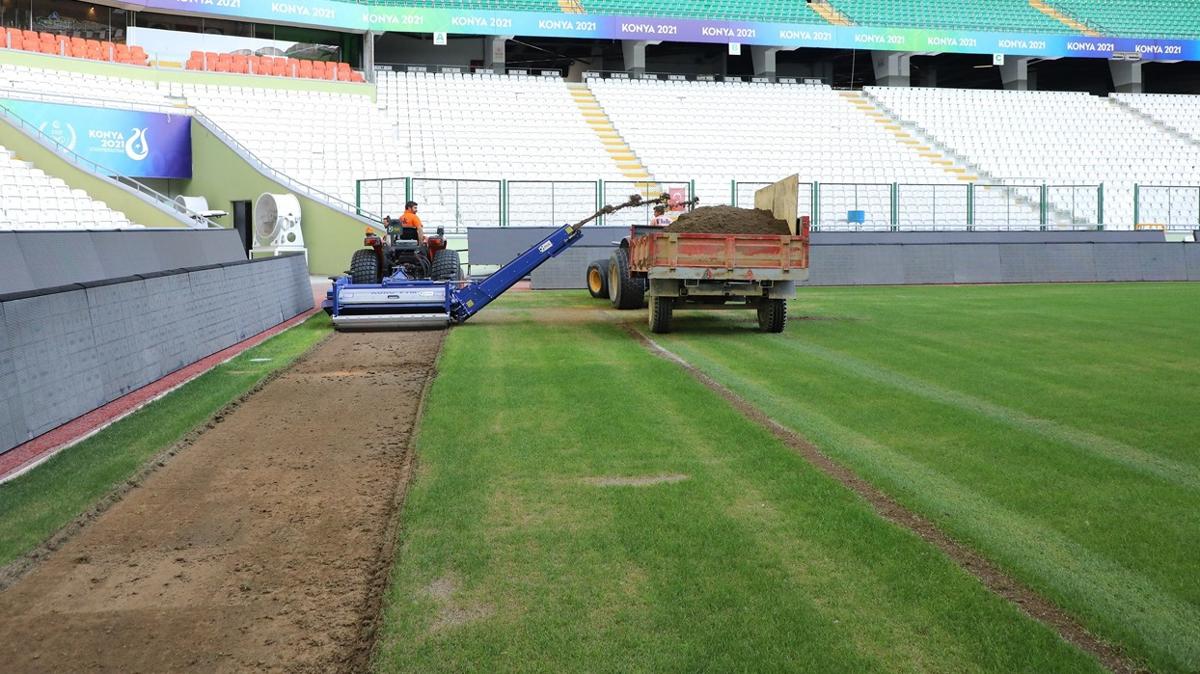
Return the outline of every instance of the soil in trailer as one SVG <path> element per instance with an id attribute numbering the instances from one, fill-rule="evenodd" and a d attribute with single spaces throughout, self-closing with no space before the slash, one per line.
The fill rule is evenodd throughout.
<path id="1" fill-rule="evenodd" d="M 745 234 L 786 235 L 791 233 L 788 224 L 784 220 L 775 218 L 770 211 L 763 209 L 747 209 L 723 205 L 697 208 L 681 215 L 663 231 L 674 233 Z"/>
<path id="2" fill-rule="evenodd" d="M 0 596 L 0 669 L 17 672 L 250 671 L 360 671 L 367 667 L 378 603 L 394 548 L 395 505 L 410 472 L 409 437 L 445 331 L 337 334 L 233 409 L 214 419 L 207 429 Z"/>

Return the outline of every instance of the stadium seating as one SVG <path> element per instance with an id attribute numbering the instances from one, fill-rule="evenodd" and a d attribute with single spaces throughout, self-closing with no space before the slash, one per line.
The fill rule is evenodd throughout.
<path id="1" fill-rule="evenodd" d="M 824 23 L 823 19 L 804 2 L 799 0 L 767 0 L 759 2 L 747 2 L 743 0 L 667 0 L 663 2 L 647 3 L 641 0 L 579 0 L 584 12 L 592 14 L 720 19 L 725 20 L 748 20 L 774 22 L 811 23 Z"/>
<path id="2" fill-rule="evenodd" d="M 1105 0 L 1101 3 L 1094 0 L 1047 0 L 1049 4 L 1106 35 L 1145 37 L 1167 37 L 1194 38 L 1200 35 L 1200 3 L 1184 0 Z"/>
<path id="3" fill-rule="evenodd" d="M 867 88 L 867 92 L 899 118 L 916 126 L 933 141 L 948 147 L 983 172 L 987 179 L 1013 185 L 1105 183 L 1105 221 L 1117 223 L 1132 223 L 1133 185 L 1137 183 L 1200 185 L 1200 144 L 1183 142 L 1143 118 L 1106 99 L 1079 92 L 1037 92 L 912 88 Z M 1066 196 L 1049 195 L 1060 213 L 1080 208 L 1080 204 L 1064 203 Z"/>
<path id="4" fill-rule="evenodd" d="M 970 30 L 1057 33 L 1074 32 L 1064 24 L 1031 7 L 1028 0 L 987 0 L 983 2 L 964 2 L 960 0 L 832 0 L 832 4 L 855 23 L 861 25 Z"/>
<path id="5" fill-rule="evenodd" d="M 11 92 L 60 95 L 93 100 L 102 105 L 107 101 L 155 105 L 166 105 L 170 103 L 159 90 L 156 83 L 150 80 L 78 73 L 0 63 L 0 85 Z"/>
<path id="6" fill-rule="evenodd" d="M 366 95 L 266 88 L 215 86 L 184 84 L 180 89 L 187 102 L 213 121 L 267 165 L 304 184 L 349 203 L 355 201 L 355 179 L 410 175 L 407 148 L 398 142 L 395 120 L 388 119 Z"/>
<path id="7" fill-rule="evenodd" d="M 124 214 L 110 209 L 103 202 L 94 200 L 83 190 L 69 188 L 62 180 L 49 176 L 29 163 L 15 159 L 12 152 L 0 147 L 0 230 L 38 230 L 105 229 L 135 227 Z"/>
<path id="8" fill-rule="evenodd" d="M 492 179 L 543 179 L 552 174 L 564 180 L 620 179 L 621 174 L 594 133 L 585 124 L 561 77 L 501 76 L 485 74 L 381 73 L 378 79 L 380 100 L 386 104 L 389 114 L 411 146 L 413 167 L 417 174 L 437 176 L 468 176 Z"/>
<path id="9" fill-rule="evenodd" d="M 890 223 L 890 183 L 931 184 L 955 183 L 956 177 L 913 146 L 899 142 L 894 134 L 856 108 L 850 99 L 828 87 L 745 83 L 681 82 L 646 80 L 592 79 L 588 83 L 616 127 L 659 181 L 694 180 L 702 203 L 728 203 L 732 197 L 730 181 L 769 182 L 797 172 L 802 182 L 823 183 L 820 213 L 822 225 L 848 221 L 848 211 L 865 210 L 865 225 L 887 227 Z M 965 222 L 965 200 L 959 199 L 959 209 Z M 741 206 L 749 204 L 749 195 L 740 195 Z"/>
<path id="10" fill-rule="evenodd" d="M 348 63 L 340 63 L 279 57 L 192 51 L 185 67 L 190 70 L 283 77 L 296 77 L 356 82 L 361 83 L 366 81 L 360 72 L 352 70 Z"/>
<path id="11" fill-rule="evenodd" d="M 108 61 L 131 65 L 144 66 L 148 65 L 148 56 L 141 47 L 109 42 L 11 28 L 6 28 L 0 35 L 3 39 L 0 47 L 47 54 L 102 61 Z"/>
<path id="12" fill-rule="evenodd" d="M 421 194 L 424 209 L 443 222 L 464 222 L 450 203 L 498 216 L 498 181 L 570 181 L 621 180 L 625 179 L 593 130 L 586 124 L 564 81 L 559 77 L 501 76 L 490 74 L 454 74 L 378 72 L 379 97 L 411 151 L 412 174 L 392 173 L 422 177 L 469 177 L 495 181 L 495 185 L 439 185 L 427 183 Z M 571 198 L 595 207 L 594 188 L 580 185 Z M 442 188 L 455 194 L 430 194 Z"/>

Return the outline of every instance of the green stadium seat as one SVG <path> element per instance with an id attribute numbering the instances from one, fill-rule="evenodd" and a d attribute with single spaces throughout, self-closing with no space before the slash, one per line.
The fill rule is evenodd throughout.
<path id="1" fill-rule="evenodd" d="M 1101 3 L 1094 0 L 1048 0 L 1051 5 L 1105 35 L 1136 37 L 1159 37 L 1192 38 L 1200 37 L 1200 4 L 1192 0 L 1105 0 Z"/>
<path id="2" fill-rule="evenodd" d="M 961 0 L 832 0 L 831 4 L 858 25 L 1004 32 L 1073 33 L 1069 27 L 1032 7 L 1027 0 L 987 0 L 983 2 L 965 2 Z"/>

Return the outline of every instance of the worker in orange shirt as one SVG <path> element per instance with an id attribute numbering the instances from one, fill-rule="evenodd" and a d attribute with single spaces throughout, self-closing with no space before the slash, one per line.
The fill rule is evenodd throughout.
<path id="1" fill-rule="evenodd" d="M 403 214 L 398 220 L 402 228 L 414 228 L 417 232 L 417 240 L 423 242 L 425 237 L 421 220 L 417 214 L 418 204 L 414 201 L 408 201 L 405 205 L 405 210 Z"/>

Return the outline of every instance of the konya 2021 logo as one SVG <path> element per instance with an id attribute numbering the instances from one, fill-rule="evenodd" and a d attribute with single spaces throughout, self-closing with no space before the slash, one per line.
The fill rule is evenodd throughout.
<path id="1" fill-rule="evenodd" d="M 133 160 L 138 161 L 145 159 L 148 155 L 150 150 L 146 134 L 147 128 L 135 128 L 132 129 L 130 137 L 125 141 L 125 152 L 128 157 Z"/>

